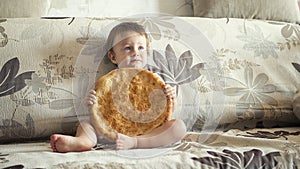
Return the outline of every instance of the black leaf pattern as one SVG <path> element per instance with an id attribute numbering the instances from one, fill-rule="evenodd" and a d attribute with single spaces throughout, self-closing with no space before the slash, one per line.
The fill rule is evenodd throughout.
<path id="1" fill-rule="evenodd" d="M 292 64 L 297 71 L 300 72 L 300 64 L 296 63 L 292 63 Z"/>
<path id="2" fill-rule="evenodd" d="M 12 94 L 22 89 L 26 86 L 25 80 L 27 79 L 31 79 L 31 76 L 34 71 L 30 71 L 22 73 L 17 76 L 16 76 L 19 70 L 19 62 L 18 58 L 15 57 L 4 64 L 0 72 L 0 97 Z"/>
<path id="3" fill-rule="evenodd" d="M 235 152 L 224 148 L 223 153 L 212 151 L 208 151 L 206 152 L 212 156 L 213 157 L 193 157 L 192 159 L 201 163 L 215 168 L 222 169 L 230 169 L 243 168 L 247 169 L 258 168 L 272 168 L 276 167 L 277 163 L 278 163 L 275 158 L 275 156 L 280 156 L 280 152 L 271 152 L 265 155 L 263 155 L 262 151 L 257 149 L 253 149 L 248 151 L 245 151 L 243 154 L 239 152 Z"/>
<path id="4" fill-rule="evenodd" d="M 241 134 L 242 136 L 249 137 L 265 138 L 268 139 L 275 139 L 283 137 L 286 140 L 288 140 L 287 136 L 291 136 L 291 135 L 295 136 L 300 135 L 300 131 L 292 132 L 285 131 L 281 130 L 273 132 L 265 131 L 258 131 L 253 133 L 249 132 L 245 132 L 247 133 L 247 135 L 245 134 Z"/>
<path id="5" fill-rule="evenodd" d="M 24 167 L 24 165 L 20 164 L 16 165 L 15 165 L 3 168 L 4 169 L 23 169 Z"/>
<path id="6" fill-rule="evenodd" d="M 0 23 L 5 22 L 8 20 L 6 19 L 2 19 L 1 17 L 0 22 Z"/>
<path id="7" fill-rule="evenodd" d="M 199 70 L 203 69 L 204 68 L 204 64 L 203 63 L 199 63 L 195 65 L 191 68 L 191 74 L 190 81 L 192 81 L 196 79 L 201 76 L 201 74 Z"/>
<path id="8" fill-rule="evenodd" d="M 147 64 L 146 69 L 148 69 L 153 72 L 159 74 L 166 82 L 167 83 L 175 85 L 176 83 L 174 81 L 174 77 L 170 75 L 172 74 L 168 73 L 167 73 L 162 69 L 158 67 L 150 65 L 148 65 Z"/>
<path id="9" fill-rule="evenodd" d="M 192 65 L 193 59 L 193 57 L 190 51 L 185 51 L 179 58 L 179 59 L 176 69 L 177 67 L 175 74 L 176 76 L 180 75 L 180 72 L 184 72 L 184 70 L 188 70 Z"/>
<path id="10" fill-rule="evenodd" d="M 24 88 L 26 86 L 25 79 L 31 79 L 32 72 L 33 73 L 36 71 L 28 71 L 30 72 L 26 72 L 22 73 L 15 78 L 13 82 L 15 87 L 15 92 L 20 90 Z"/>
<path id="11" fill-rule="evenodd" d="M 158 51 L 154 50 L 153 53 L 153 58 L 156 65 L 163 71 L 160 72 L 164 72 L 170 74 L 168 67 L 168 65 L 166 59 L 162 56 L 164 55 L 161 55 Z"/>
<path id="12" fill-rule="evenodd" d="M 0 82 L 3 82 L 1 83 L 2 85 L 4 80 L 9 81 L 10 81 L 15 77 L 19 70 L 19 60 L 16 58 L 14 58 L 10 60 L 5 63 L 0 72 Z"/>
<path id="13" fill-rule="evenodd" d="M 0 47 L 3 47 L 7 45 L 8 41 L 8 36 L 5 32 L 5 28 L 1 26 L 0 27 L 0 41 L 1 39 L 0 43 Z"/>
<path id="14" fill-rule="evenodd" d="M 6 153 L 1 153 L 0 151 L 0 163 L 6 163 L 10 161 L 6 158 L 10 155 Z"/>
<path id="15" fill-rule="evenodd" d="M 167 83 L 173 85 L 180 85 L 191 82 L 192 81 L 200 77 L 201 75 L 200 70 L 204 68 L 204 63 L 198 63 L 193 66 L 192 67 L 193 61 L 193 56 L 191 52 L 189 50 L 182 53 L 178 59 L 177 58 L 175 52 L 169 43 L 166 48 L 165 54 L 165 58 L 162 54 L 155 50 L 153 52 L 153 59 L 156 66 L 148 65 L 147 65 L 150 70 L 160 75 L 166 82 Z"/>
<path id="16" fill-rule="evenodd" d="M 175 52 L 169 44 L 168 44 L 166 48 L 165 55 L 167 59 L 165 60 L 167 60 L 167 64 L 171 74 L 175 74 L 176 69 L 175 65 L 177 64 L 177 60 Z M 176 73 L 178 73 L 177 71 Z"/>

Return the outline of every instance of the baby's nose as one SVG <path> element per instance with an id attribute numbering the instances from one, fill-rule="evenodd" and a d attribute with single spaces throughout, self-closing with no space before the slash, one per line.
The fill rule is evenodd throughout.
<path id="1" fill-rule="evenodd" d="M 140 52 L 138 48 L 133 48 L 132 52 L 132 56 L 140 55 L 139 54 Z"/>

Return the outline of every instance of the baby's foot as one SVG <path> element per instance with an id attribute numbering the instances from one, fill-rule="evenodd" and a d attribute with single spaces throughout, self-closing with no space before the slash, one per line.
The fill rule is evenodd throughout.
<path id="1" fill-rule="evenodd" d="M 119 150 L 125 150 L 135 148 L 137 147 L 137 138 L 131 137 L 118 133 L 116 143 L 116 149 Z"/>
<path id="2" fill-rule="evenodd" d="M 86 151 L 91 149 L 91 148 L 86 146 L 79 138 L 71 136 L 57 134 L 53 134 L 50 138 L 50 143 L 51 147 L 54 152 L 71 152 Z"/>

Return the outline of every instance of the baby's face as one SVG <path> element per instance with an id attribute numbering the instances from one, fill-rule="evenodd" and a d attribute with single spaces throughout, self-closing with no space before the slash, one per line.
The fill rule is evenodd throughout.
<path id="1" fill-rule="evenodd" d="M 142 68 L 146 65 L 147 57 L 147 42 L 146 37 L 135 32 L 127 32 L 118 37 L 115 38 L 114 43 L 116 44 L 113 48 L 114 58 L 115 56 L 115 61 L 119 68 L 132 67 L 138 68 Z"/>

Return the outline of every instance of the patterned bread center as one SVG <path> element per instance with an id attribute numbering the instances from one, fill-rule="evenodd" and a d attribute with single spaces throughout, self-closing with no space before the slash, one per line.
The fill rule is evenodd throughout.
<path id="1" fill-rule="evenodd" d="M 106 125 L 116 131 L 130 136 L 134 136 L 144 134 L 161 125 L 166 119 L 169 114 L 170 110 L 168 106 L 169 102 L 163 92 L 163 83 L 149 71 L 137 69 L 120 69 L 111 73 L 111 76 L 105 78 L 100 86 L 106 85 L 102 89 L 98 91 L 98 111 L 105 121 Z"/>
<path id="2" fill-rule="evenodd" d="M 129 97 L 130 101 L 135 108 L 139 111 L 144 112 L 149 109 L 150 109 L 151 105 L 149 98 L 147 95 L 149 92 L 150 91 L 152 91 L 154 86 L 149 86 L 151 85 L 146 86 L 145 84 L 149 84 L 151 83 L 149 77 L 146 82 L 145 79 L 143 82 L 143 77 L 137 76 L 135 76 L 132 80 L 129 86 Z M 155 83 L 154 84 L 155 86 Z"/>
<path id="3" fill-rule="evenodd" d="M 152 121 L 156 119 L 161 114 L 166 110 L 166 99 L 164 94 L 160 83 L 158 83 L 157 79 L 152 77 L 154 75 L 149 73 L 144 70 L 128 69 L 123 69 L 118 71 L 115 75 L 113 79 L 112 86 L 112 99 L 114 103 L 112 106 L 112 110 L 118 111 L 123 117 L 130 121 L 141 123 L 147 123 Z"/>

